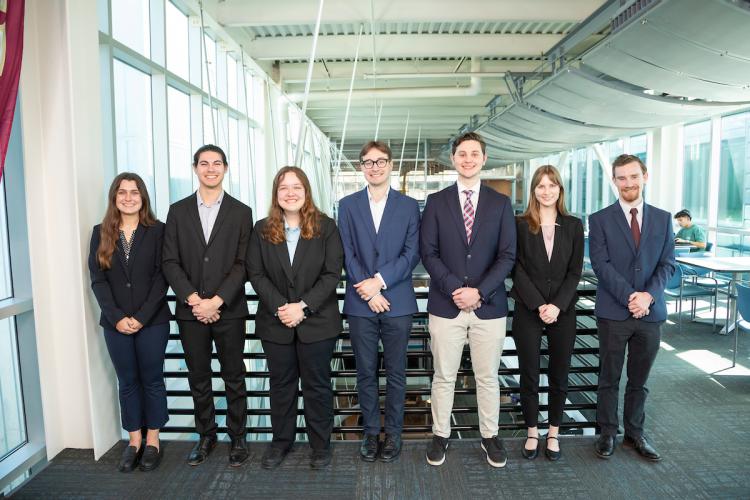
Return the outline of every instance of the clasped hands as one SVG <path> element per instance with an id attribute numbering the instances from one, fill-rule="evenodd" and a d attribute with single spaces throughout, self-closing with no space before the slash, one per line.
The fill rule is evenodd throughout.
<path id="1" fill-rule="evenodd" d="M 116 330 L 121 333 L 128 335 L 130 335 L 138 332 L 143 326 L 139 321 L 132 317 L 123 317 L 115 326 Z"/>
<path id="2" fill-rule="evenodd" d="M 650 306 L 653 301 L 653 297 L 647 292 L 633 292 L 629 297 L 628 308 L 632 316 L 636 319 L 640 319 L 649 314 L 650 310 Z"/>
<path id="3" fill-rule="evenodd" d="M 539 312 L 539 316 L 542 321 L 546 324 L 551 324 L 557 321 L 559 316 L 560 310 L 556 305 L 552 304 L 544 304 L 538 308 Z"/>
<path id="4" fill-rule="evenodd" d="M 452 298 L 456 306 L 461 310 L 468 313 L 476 310 L 481 307 L 482 301 L 478 289 L 469 287 L 462 287 L 452 291 Z"/>
<path id="5" fill-rule="evenodd" d="M 371 277 L 353 285 L 354 288 L 362 300 L 366 301 L 370 309 L 376 313 L 382 313 L 390 310 L 390 302 L 380 293 L 383 286 L 382 281 L 377 277 Z"/>
<path id="6" fill-rule="evenodd" d="M 305 318 L 304 310 L 300 302 L 294 303 L 286 303 L 277 309 L 277 316 L 284 325 L 289 328 L 293 328 L 300 324 Z"/>
<path id="7" fill-rule="evenodd" d="M 217 295 L 208 299 L 201 299 L 197 292 L 193 292 L 187 299 L 187 303 L 192 309 L 193 314 L 197 320 L 205 324 L 214 323 L 219 320 L 220 316 L 219 308 L 224 304 L 223 299 Z"/>

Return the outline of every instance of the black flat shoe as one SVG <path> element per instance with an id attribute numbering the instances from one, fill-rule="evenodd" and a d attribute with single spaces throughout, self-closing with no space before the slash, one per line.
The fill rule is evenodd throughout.
<path id="1" fill-rule="evenodd" d="M 380 461 L 385 462 L 390 462 L 396 459 L 400 455 L 402 444 L 401 437 L 397 435 L 393 435 L 387 434 L 382 448 L 379 457 Z"/>
<path id="2" fill-rule="evenodd" d="M 545 447 L 545 455 L 549 461 L 558 461 L 561 457 L 561 450 L 556 451 L 550 450 L 548 446 Z M 559 439 L 555 436 L 547 436 L 546 439 L 547 441 L 551 439 L 558 441 L 558 447 L 559 445 Z"/>
<path id="3" fill-rule="evenodd" d="M 144 452 L 144 447 L 142 444 L 138 450 L 133 446 L 127 446 L 123 451 L 117 467 L 119 472 L 127 473 L 133 471 L 137 466 L 140 459 Z"/>
<path id="4" fill-rule="evenodd" d="M 229 465 L 232 467 L 239 467 L 246 461 L 249 456 L 245 436 L 230 439 L 231 443 L 229 458 Z"/>
<path id="5" fill-rule="evenodd" d="M 661 457 L 655 448 L 642 436 L 638 438 L 635 438 L 625 435 L 623 441 L 623 446 L 634 448 L 636 452 L 646 459 L 652 461 L 660 461 Z"/>
<path id="6" fill-rule="evenodd" d="M 595 448 L 596 455 L 600 458 L 604 459 L 608 459 L 613 455 L 614 449 L 615 440 L 614 436 L 608 435 L 601 435 L 598 439 L 596 443 Z"/>
<path id="7" fill-rule="evenodd" d="M 332 459 L 332 452 L 330 448 L 328 448 L 317 450 L 313 450 L 311 455 L 310 466 L 313 469 L 321 469 L 329 465 Z"/>
<path id="8" fill-rule="evenodd" d="M 274 446 L 271 443 L 266 449 L 261 460 L 261 464 L 262 468 L 267 469 L 273 469 L 279 466 L 283 461 L 287 454 L 291 451 L 291 447 L 284 449 Z"/>
<path id="9" fill-rule="evenodd" d="M 199 441 L 190 452 L 187 463 L 192 466 L 196 466 L 202 464 L 207 458 L 216 445 L 217 439 L 215 435 L 213 436 L 201 436 Z"/>
<path id="10" fill-rule="evenodd" d="M 149 445 L 147 445 L 140 461 L 139 469 L 142 471 L 149 471 L 153 470 L 157 468 L 161 460 L 162 455 L 160 446 L 159 448 Z"/>
<path id="11" fill-rule="evenodd" d="M 361 443 L 359 451 L 360 456 L 363 461 L 368 462 L 374 462 L 377 458 L 380 446 L 379 439 L 379 435 L 365 435 L 365 436 Z"/>
<path id="12" fill-rule="evenodd" d="M 537 441 L 537 446 L 533 449 L 530 450 L 524 447 L 522 449 L 522 456 L 526 459 L 530 460 L 534 460 L 538 455 L 539 440 L 538 437 L 532 436 L 527 436 L 526 440 L 532 439 Z"/>

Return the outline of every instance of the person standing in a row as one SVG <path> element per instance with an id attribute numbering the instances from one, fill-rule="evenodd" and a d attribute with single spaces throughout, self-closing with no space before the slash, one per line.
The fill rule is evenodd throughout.
<path id="1" fill-rule="evenodd" d="M 537 457 L 539 445 L 538 423 L 539 405 L 540 351 L 542 335 L 546 332 L 549 355 L 549 376 L 548 411 L 549 431 L 546 438 L 545 454 L 549 460 L 556 461 L 561 455 L 558 438 L 568 386 L 568 375 L 576 334 L 576 291 L 582 272 L 584 245 L 582 220 L 567 214 L 565 205 L 564 188 L 558 171 L 549 164 L 538 168 L 532 176 L 527 209 L 517 220 L 517 250 L 511 294 L 515 301 L 512 331 L 518 354 L 520 373 L 521 405 L 527 430 L 527 439 L 521 454 L 529 460 Z"/>
<path id="2" fill-rule="evenodd" d="M 188 456 L 188 465 L 198 465 L 204 462 L 218 441 L 212 385 L 212 343 L 216 346 L 226 393 L 228 433 L 231 439 L 229 466 L 238 467 L 249 457 L 245 440 L 247 407 L 245 377 L 246 371 L 243 357 L 248 309 L 245 293 L 247 244 L 252 230 L 252 213 L 250 208 L 223 191 L 222 183 L 228 167 L 225 151 L 214 145 L 204 145 L 194 153 L 193 170 L 199 181 L 197 192 L 171 205 L 167 218 L 163 252 L 163 271 L 176 296 L 175 312 L 188 371 L 188 380 L 193 400 L 196 431 L 201 438 Z"/>
<path id="3" fill-rule="evenodd" d="M 114 179 L 109 189 L 107 210 L 102 222 L 93 229 L 88 260 L 92 288 L 101 310 L 100 323 L 104 330 L 104 338 L 118 378 L 122 426 L 129 434 L 129 444 L 124 450 L 118 465 L 120 472 L 131 472 L 136 466 L 145 471 L 156 469 L 161 459 L 159 431 L 169 419 L 163 372 L 166 345 L 168 341 L 170 313 L 166 299 L 167 284 L 161 271 L 161 260 L 164 224 L 156 219 L 150 207 L 149 196 L 143 180 L 135 173 L 121 173 Z M 143 445 L 142 429 L 147 429 Z"/>
<path id="4" fill-rule="evenodd" d="M 341 332 L 341 320 L 336 292 L 343 264 L 343 248 L 335 222 L 320 211 L 314 204 L 309 179 L 299 167 L 289 166 L 279 170 L 273 181 L 271 209 L 268 217 L 257 222 L 251 238 L 247 263 L 247 274 L 259 298 L 255 327 L 256 335 L 261 339 L 270 376 L 270 402 L 273 437 L 261 460 L 264 468 L 276 468 L 292 449 L 296 434 L 299 384 L 301 380 L 306 428 L 311 449 L 310 466 L 315 469 L 323 468 L 331 462 L 330 440 L 334 419 L 330 364 L 337 339 Z"/>

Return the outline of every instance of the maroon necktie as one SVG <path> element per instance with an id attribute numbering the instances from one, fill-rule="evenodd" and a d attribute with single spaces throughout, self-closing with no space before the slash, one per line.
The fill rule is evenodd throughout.
<path id="1" fill-rule="evenodd" d="M 637 217 L 638 209 L 636 208 L 631 208 L 630 212 L 631 216 L 631 231 L 634 241 L 636 249 L 638 249 L 640 241 L 641 235 L 640 227 L 639 226 Z"/>
<path id="2" fill-rule="evenodd" d="M 471 198 L 474 190 L 464 190 L 463 193 L 465 194 L 466 198 L 463 208 L 463 217 L 467 238 L 467 242 L 471 241 L 472 228 L 473 226 L 475 215 L 475 210 L 472 203 Z"/>

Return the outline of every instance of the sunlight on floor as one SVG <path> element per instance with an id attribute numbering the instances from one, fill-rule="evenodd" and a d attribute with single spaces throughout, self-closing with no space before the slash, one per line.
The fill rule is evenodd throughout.
<path id="1" fill-rule="evenodd" d="M 731 375 L 732 376 L 746 376 L 750 375 L 750 369 L 738 364 L 734 368 L 730 368 L 732 361 L 719 355 L 707 350 L 690 350 L 677 354 L 677 357 L 693 365 L 706 373 L 715 374 L 723 376 Z"/>

